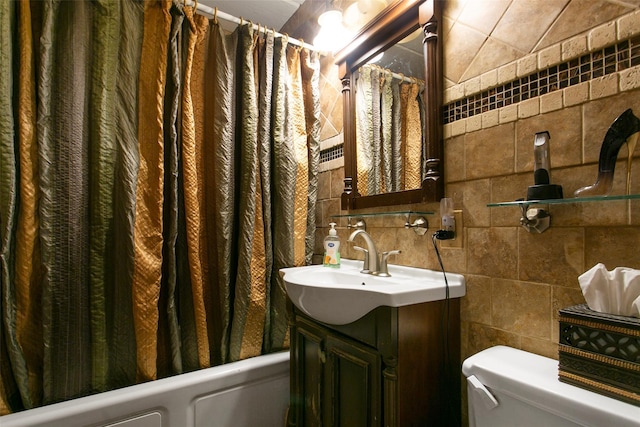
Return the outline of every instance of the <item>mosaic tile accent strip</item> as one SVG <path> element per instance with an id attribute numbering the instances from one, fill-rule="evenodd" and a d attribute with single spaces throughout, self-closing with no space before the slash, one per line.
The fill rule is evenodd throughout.
<path id="1" fill-rule="evenodd" d="M 339 144 L 334 146 L 333 146 L 324 150 L 321 150 L 320 155 L 320 163 L 324 163 L 332 160 L 342 158 L 343 156 L 343 144 Z"/>
<path id="2" fill-rule="evenodd" d="M 571 86 L 640 65 L 640 35 L 631 39 L 619 43 L 548 68 L 474 95 L 449 103 L 443 107 L 443 125 L 492 110 L 520 102 Z"/>

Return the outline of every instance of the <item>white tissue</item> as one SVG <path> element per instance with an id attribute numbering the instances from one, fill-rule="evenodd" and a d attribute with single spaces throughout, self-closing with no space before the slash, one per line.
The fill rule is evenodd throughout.
<path id="1" fill-rule="evenodd" d="M 590 309 L 595 311 L 612 314 L 626 316 L 640 317 L 640 270 L 623 267 L 618 267 L 608 272 L 604 264 L 600 263 L 578 277 L 579 283 L 586 301 Z"/>

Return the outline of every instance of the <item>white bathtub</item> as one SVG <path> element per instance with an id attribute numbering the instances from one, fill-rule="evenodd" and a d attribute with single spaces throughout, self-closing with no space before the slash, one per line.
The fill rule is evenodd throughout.
<path id="1" fill-rule="evenodd" d="M 289 402 L 289 352 L 280 352 L 132 386 L 0 417 L 0 427 L 56 427 L 93 426 L 126 427 L 227 427 L 284 427 L 286 413 Z"/>

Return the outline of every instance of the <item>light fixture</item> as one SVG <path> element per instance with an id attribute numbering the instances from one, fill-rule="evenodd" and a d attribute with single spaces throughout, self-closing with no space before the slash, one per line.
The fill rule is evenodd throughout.
<path id="1" fill-rule="evenodd" d="M 337 51 L 345 45 L 350 39 L 351 34 L 344 28 L 342 21 L 342 12 L 332 7 L 319 16 L 318 21 L 321 29 L 313 41 L 313 45 L 320 50 L 326 52 L 333 52 Z"/>

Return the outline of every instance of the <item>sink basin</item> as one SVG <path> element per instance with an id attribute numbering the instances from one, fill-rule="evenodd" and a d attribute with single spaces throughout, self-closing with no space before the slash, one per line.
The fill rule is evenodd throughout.
<path id="1" fill-rule="evenodd" d="M 297 308 L 314 319 L 324 323 L 335 325 L 344 325 L 357 320 L 375 308 L 381 306 L 397 307 L 445 299 L 446 294 L 444 277 L 441 271 L 393 265 L 389 265 L 390 277 L 381 277 L 361 273 L 362 261 L 342 259 L 339 270 L 318 265 L 280 269 L 280 273 L 285 283 L 287 294 Z M 465 282 L 461 274 L 447 273 L 450 299 L 465 296 Z"/>

